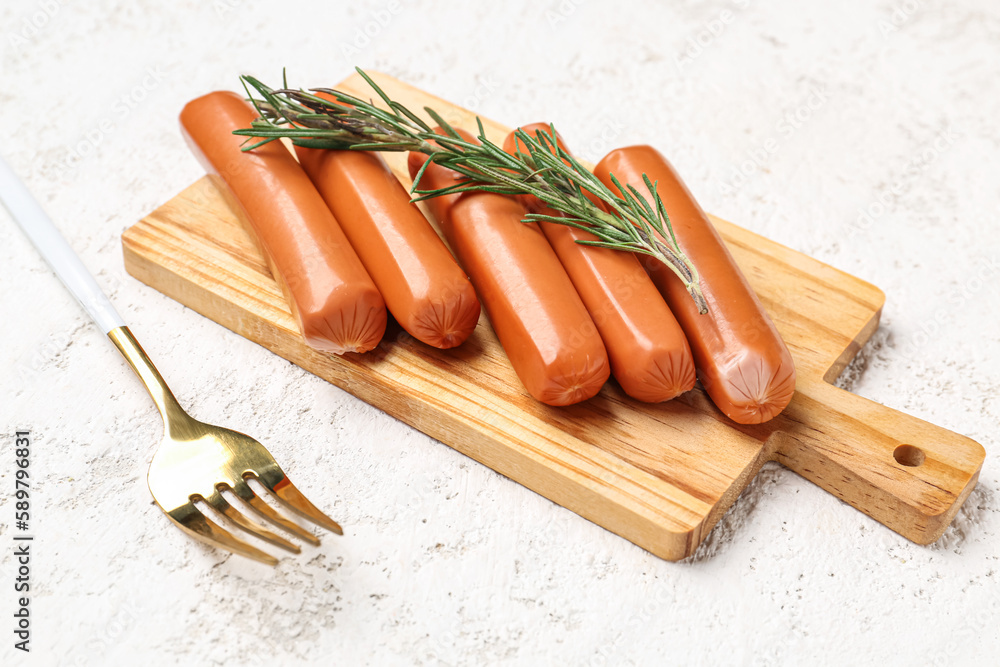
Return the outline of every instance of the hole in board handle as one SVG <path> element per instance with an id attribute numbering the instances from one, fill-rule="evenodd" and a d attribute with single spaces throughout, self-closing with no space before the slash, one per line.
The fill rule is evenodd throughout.
<path id="1" fill-rule="evenodd" d="M 904 444 L 898 446 L 893 453 L 894 459 L 901 465 L 909 467 L 916 467 L 921 465 L 925 459 L 925 453 L 920 449 L 912 445 Z"/>

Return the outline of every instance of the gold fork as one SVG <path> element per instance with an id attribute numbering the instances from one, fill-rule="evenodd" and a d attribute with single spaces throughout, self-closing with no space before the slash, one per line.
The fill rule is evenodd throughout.
<path id="1" fill-rule="evenodd" d="M 0 198 L 15 220 L 65 285 L 109 337 L 142 381 L 160 412 L 164 423 L 164 439 L 154 455 L 147 476 L 149 488 L 156 502 L 175 524 L 191 536 L 209 544 L 273 565 L 279 562 L 273 556 L 238 538 L 200 511 L 195 502 L 203 501 L 245 532 L 294 553 L 301 551 L 297 545 L 253 521 L 228 502 L 222 492 L 230 492 L 255 515 L 316 546 L 320 542 L 312 533 L 284 516 L 254 492 L 247 480 L 254 478 L 276 498 L 281 506 L 337 534 L 343 534 L 339 525 L 314 506 L 291 482 L 266 448 L 253 438 L 232 430 L 203 423 L 189 416 L 181 407 L 159 373 L 89 272 L 30 193 L 4 160 L 0 157 Z"/>

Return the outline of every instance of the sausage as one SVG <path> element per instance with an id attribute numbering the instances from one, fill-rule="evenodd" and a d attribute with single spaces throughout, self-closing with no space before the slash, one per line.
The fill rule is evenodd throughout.
<path id="1" fill-rule="evenodd" d="M 701 382 L 716 406 L 733 421 L 743 424 L 754 424 L 768 421 L 782 411 L 792 398 L 795 388 L 795 367 L 790 352 L 715 229 L 673 168 L 661 154 L 650 146 L 633 146 L 612 151 L 601 160 L 594 172 L 606 186 L 616 191 L 608 173 L 613 173 L 623 185 L 632 185 L 651 201 L 651 195 L 641 178 L 644 172 L 655 185 L 671 222 L 679 245 L 700 273 L 701 287 L 708 306 L 708 314 L 702 315 L 679 278 L 662 264 L 647 264 L 651 275 L 687 335 Z"/>
<path id="2" fill-rule="evenodd" d="M 691 351 L 684 333 L 670 309 L 634 254 L 627 252 L 578 244 L 576 240 L 598 240 L 591 232 L 544 220 L 539 225 L 570 277 L 600 333 L 608 353 L 612 373 L 627 395 L 645 402 L 663 402 L 693 388 L 697 377 Z M 552 216 L 563 215 L 530 196 L 529 210 Z M 539 131 L 550 133 L 548 124 L 536 123 L 520 128 L 532 137 Z M 519 149 L 512 132 L 504 142 L 504 150 L 513 154 Z M 566 150 L 562 137 L 555 135 L 560 147 Z M 526 147 L 519 145 L 520 151 L 526 153 Z"/>
<path id="3" fill-rule="evenodd" d="M 480 305 L 471 283 L 419 209 L 410 202 L 410 196 L 377 154 L 357 151 L 312 149 L 295 146 L 299 161 L 340 223 L 343 230 L 385 300 L 388 310 L 408 333 L 426 344 L 443 349 L 454 347 L 465 341 L 476 327 L 480 314 Z"/>
<path id="4" fill-rule="evenodd" d="M 512 198 L 492 193 L 468 192 L 429 199 L 428 203 L 460 263 L 468 273 L 499 339 L 516 373 L 528 392 L 539 401 L 553 406 L 570 405 L 595 396 L 609 376 L 610 371 L 607 353 L 595 326 L 557 257 L 537 225 L 521 223 L 525 208 Z M 420 189 L 434 189 L 454 184 L 458 174 L 433 163 L 424 173 Z M 412 177 L 428 158 L 422 153 L 410 153 L 408 163 Z M 475 141 L 470 135 L 462 133 L 466 141 Z"/>
<path id="5" fill-rule="evenodd" d="M 180 116 L 181 127 L 194 153 L 243 217 L 248 230 L 254 236 L 286 298 L 307 345 L 326 353 L 364 352 L 377 346 L 384 332 L 387 318 L 384 301 L 323 199 L 290 152 L 280 142 L 274 141 L 245 154 L 240 148 L 244 138 L 231 134 L 234 129 L 248 127 L 256 115 L 253 108 L 233 92 L 213 92 L 187 103 Z"/>

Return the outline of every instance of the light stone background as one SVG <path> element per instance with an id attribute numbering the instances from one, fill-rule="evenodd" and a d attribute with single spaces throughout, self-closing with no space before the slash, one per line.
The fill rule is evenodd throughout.
<path id="1" fill-rule="evenodd" d="M 12 432 L 27 427 L 33 434 L 33 665 L 369 664 L 994 665 L 1000 652 L 1000 511 L 998 474 L 1000 255 L 1000 8 L 994 0 L 801 3 L 793 0 L 686 2 L 355 3 L 216 0 L 150 3 L 3 0 L 0 6 L 0 117 L 3 151 L 109 293 L 184 404 L 203 418 L 241 427 L 266 443 L 311 498 L 343 523 L 348 534 L 270 568 L 196 544 L 174 529 L 150 500 L 144 474 L 160 433 L 159 417 L 117 353 L 69 297 L 4 213 L 0 213 L 2 280 L 0 574 L 2 665 L 26 662 L 12 647 Z M 593 160 L 615 145 L 650 142 L 670 156 L 706 209 L 877 284 L 889 295 L 881 329 L 842 383 L 864 396 L 975 438 L 989 451 L 979 486 L 944 537 L 932 547 L 918 547 L 786 470 L 768 465 L 689 563 L 666 563 L 413 430 L 128 277 L 122 268 L 119 233 L 202 175 L 178 132 L 177 115 L 185 101 L 215 88 L 236 88 L 240 72 L 277 82 L 284 65 L 294 85 L 331 85 L 356 65 L 382 70 L 509 124 L 551 118 L 582 155 Z"/>

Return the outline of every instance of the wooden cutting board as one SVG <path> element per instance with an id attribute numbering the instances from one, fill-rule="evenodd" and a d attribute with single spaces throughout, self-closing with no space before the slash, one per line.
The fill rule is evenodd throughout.
<path id="1" fill-rule="evenodd" d="M 885 295 L 874 286 L 725 221 L 712 218 L 791 350 L 798 370 L 797 392 L 786 412 L 764 425 L 740 426 L 723 417 L 699 387 L 673 402 L 651 405 L 632 401 L 612 381 L 593 400 L 566 408 L 548 407 L 527 396 L 484 317 L 472 338 L 456 350 L 443 351 L 424 346 L 392 324 L 380 347 L 365 355 L 326 356 L 304 346 L 288 308 L 263 259 L 211 181 L 204 177 L 122 234 L 125 267 L 133 276 L 193 309 L 544 496 L 667 560 L 689 557 L 766 461 L 777 461 L 916 543 L 930 543 L 940 536 L 976 484 L 985 453 L 977 442 L 830 385 L 876 329 Z M 455 125 L 474 131 L 474 114 L 377 72 L 373 76 L 389 95 L 414 110 L 430 105 Z M 409 186 L 404 154 L 385 154 L 392 169 Z M 372 95 L 356 74 L 337 87 L 360 96 Z M 500 144 L 509 129 L 484 119 L 488 137 Z"/>

